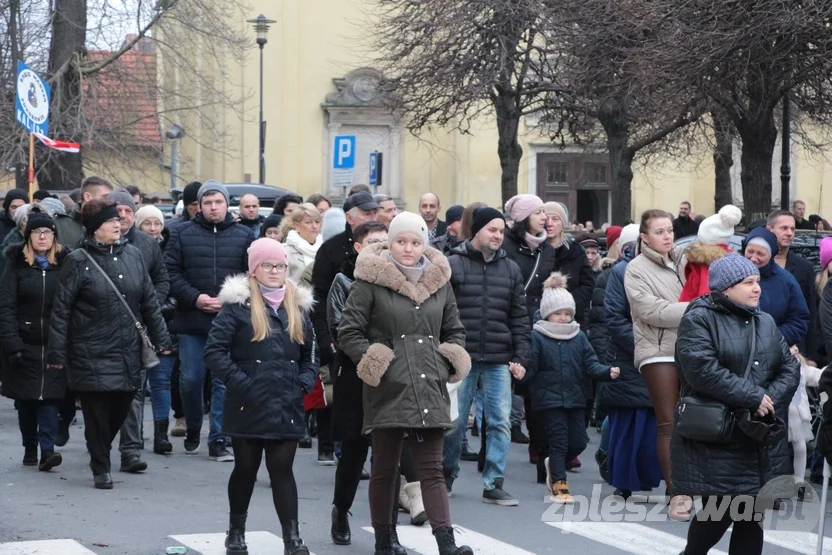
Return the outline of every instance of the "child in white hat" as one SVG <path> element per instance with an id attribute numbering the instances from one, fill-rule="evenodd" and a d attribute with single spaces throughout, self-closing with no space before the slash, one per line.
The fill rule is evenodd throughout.
<path id="1" fill-rule="evenodd" d="M 521 381 L 532 381 L 532 407 L 544 423 L 549 447 L 549 457 L 545 459 L 547 478 L 547 489 L 556 503 L 574 503 L 566 478 L 566 462 L 580 455 L 586 447 L 589 440 L 586 431 L 584 416 L 586 403 L 582 388 L 585 375 L 601 380 L 608 381 L 616 379 L 620 372 L 618 368 L 601 364 L 588 339 L 574 320 L 576 305 L 574 299 L 566 288 L 567 278 L 556 271 L 545 281 L 540 308 L 541 320 L 535 323 L 532 334 L 532 356 L 528 371 Z"/>

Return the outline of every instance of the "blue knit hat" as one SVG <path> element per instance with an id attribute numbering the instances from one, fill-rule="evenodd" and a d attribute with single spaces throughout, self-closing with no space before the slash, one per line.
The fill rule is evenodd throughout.
<path id="1" fill-rule="evenodd" d="M 715 261 L 710 264 L 708 274 L 709 286 L 712 292 L 722 292 L 752 275 L 759 275 L 759 270 L 751 261 L 740 255 L 731 253 Z"/>

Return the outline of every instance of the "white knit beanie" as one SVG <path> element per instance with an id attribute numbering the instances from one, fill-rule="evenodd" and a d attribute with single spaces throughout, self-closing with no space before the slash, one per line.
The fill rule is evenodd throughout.
<path id="1" fill-rule="evenodd" d="M 623 228 L 618 240 L 619 244 L 622 249 L 629 243 L 636 243 L 639 237 L 640 233 L 640 228 L 639 224 L 632 223 L 634 224 L 629 224 Z"/>
<path id="2" fill-rule="evenodd" d="M 576 309 L 576 304 L 573 297 L 566 288 L 567 284 L 567 279 L 561 272 L 554 272 L 550 276 L 544 283 L 544 288 L 540 308 L 541 318 L 546 319 L 553 313 L 559 310 L 570 310 L 574 316 Z"/>
<path id="3" fill-rule="evenodd" d="M 742 212 L 738 207 L 729 204 L 721 208 L 717 214 L 710 216 L 702 221 L 699 227 L 698 234 L 698 239 L 701 243 L 709 245 L 718 245 L 723 244 L 727 245 L 734 234 L 734 228 L 739 223 L 742 218 Z"/>
<path id="4" fill-rule="evenodd" d="M 396 237 L 401 234 L 410 232 L 420 236 L 424 244 L 428 245 L 428 230 L 427 225 L 423 218 L 418 214 L 407 212 L 402 212 L 395 217 L 390 223 L 388 233 L 388 245 L 391 245 Z"/>
<path id="5" fill-rule="evenodd" d="M 151 205 L 145 205 L 136 211 L 135 216 L 135 227 L 140 228 L 142 223 L 147 219 L 153 217 L 157 218 L 161 223 L 163 228 L 164 226 L 165 220 L 163 212 L 155 206 Z"/>

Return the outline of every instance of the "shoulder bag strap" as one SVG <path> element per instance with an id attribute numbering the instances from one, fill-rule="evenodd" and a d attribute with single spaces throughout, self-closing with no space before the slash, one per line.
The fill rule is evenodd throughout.
<path id="1" fill-rule="evenodd" d="M 543 250 L 544 249 L 540 248 L 537 255 L 535 265 L 531 273 L 529 278 L 524 287 L 524 293 L 527 292 L 529 286 L 531 282 L 534 278 L 539 266 Z"/>
<path id="2" fill-rule="evenodd" d="M 136 327 L 139 331 L 143 331 L 143 328 L 140 322 L 136 317 L 120 291 L 106 273 L 87 251 L 86 249 L 82 248 L 81 250 L 88 259 L 98 270 L 107 282 L 116 293 L 117 298 L 121 301 L 127 312 L 134 321 Z"/>
<path id="3" fill-rule="evenodd" d="M 755 316 L 751 316 L 751 321 L 752 337 L 750 354 L 747 365 L 744 372 L 742 376 L 743 378 L 747 378 L 751 370 L 754 360 L 756 348 L 756 320 Z"/>

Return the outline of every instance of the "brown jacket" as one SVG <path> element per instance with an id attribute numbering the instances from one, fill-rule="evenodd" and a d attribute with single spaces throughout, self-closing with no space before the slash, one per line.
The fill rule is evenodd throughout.
<path id="1" fill-rule="evenodd" d="M 635 364 L 638 369 L 644 361 L 656 357 L 674 357 L 677 333 L 677 329 L 687 307 L 688 302 L 678 302 L 683 286 L 683 268 L 681 262 L 681 249 L 675 249 L 670 252 L 671 266 L 666 265 L 660 255 L 645 244 L 642 244 L 640 254 L 629 263 L 626 270 L 624 284 L 632 315 L 635 344 Z"/>
<path id="2" fill-rule="evenodd" d="M 465 349 L 465 331 L 460 321 L 454 294 L 450 283 L 451 269 L 446 259 L 439 250 L 428 247 L 425 253 L 428 264 L 417 285 L 413 286 L 387 257 L 387 244 L 366 247 L 357 258 L 354 281 L 343 312 L 337 338 L 339 348 L 357 364 L 357 376 L 365 382 L 363 394 L 364 419 L 363 432 L 368 433 L 377 428 L 451 428 L 450 401 L 446 384 L 462 381 L 470 370 L 471 360 Z"/>

